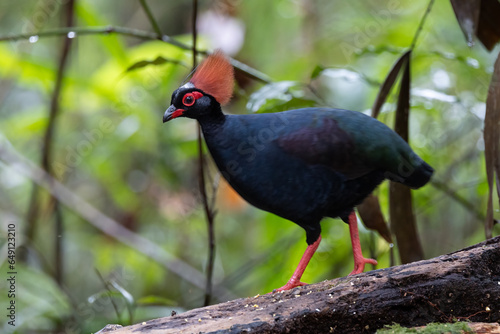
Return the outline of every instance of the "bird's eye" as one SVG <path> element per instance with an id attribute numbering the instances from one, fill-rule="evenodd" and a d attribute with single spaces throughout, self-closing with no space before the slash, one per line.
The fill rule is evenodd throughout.
<path id="1" fill-rule="evenodd" d="M 192 106 L 195 102 L 196 99 L 195 98 L 193 94 L 194 93 L 186 93 L 188 94 L 184 95 L 182 102 L 185 106 Z"/>

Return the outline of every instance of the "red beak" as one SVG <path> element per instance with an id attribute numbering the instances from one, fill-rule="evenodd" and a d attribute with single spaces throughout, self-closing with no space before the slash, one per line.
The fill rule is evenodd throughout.
<path id="1" fill-rule="evenodd" d="M 163 123 L 167 122 L 177 117 L 182 116 L 185 110 L 183 109 L 178 109 L 173 105 L 171 105 L 165 112 L 163 118 Z"/>

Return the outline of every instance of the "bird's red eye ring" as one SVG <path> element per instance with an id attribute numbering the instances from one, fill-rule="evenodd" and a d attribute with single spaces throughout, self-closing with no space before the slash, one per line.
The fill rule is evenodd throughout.
<path id="1" fill-rule="evenodd" d="M 197 91 L 193 91 L 193 92 L 188 93 L 183 96 L 182 102 L 184 106 L 188 107 L 193 106 L 197 99 L 203 97 L 203 95 L 202 93 Z"/>
<path id="2" fill-rule="evenodd" d="M 194 97 L 193 93 L 188 93 L 184 95 L 182 102 L 184 105 L 189 107 L 190 106 L 194 105 L 194 104 L 196 100 L 195 95 Z"/>

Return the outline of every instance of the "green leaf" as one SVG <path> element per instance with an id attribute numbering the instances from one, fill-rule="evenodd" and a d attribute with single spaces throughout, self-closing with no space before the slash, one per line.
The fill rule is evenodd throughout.
<path id="1" fill-rule="evenodd" d="M 186 67 L 188 67 L 185 63 L 179 60 L 170 58 L 166 58 L 159 56 L 153 60 L 142 60 L 135 63 L 130 66 L 126 69 L 126 72 L 128 72 L 136 70 L 151 65 L 162 65 L 168 63 L 179 65 Z"/>
<path id="2" fill-rule="evenodd" d="M 124 288 L 115 281 L 111 279 L 110 283 L 119 293 L 125 300 L 126 301 L 126 305 L 129 315 L 129 323 L 133 323 L 133 312 L 136 305 L 135 306 L 135 301 L 132 295 Z"/>
<path id="3" fill-rule="evenodd" d="M 137 304 L 140 305 L 153 305 L 170 306 L 175 305 L 178 303 L 176 301 L 166 298 L 158 296 L 152 295 L 148 296 L 146 296 L 141 298 L 137 300 Z"/>
<path id="4" fill-rule="evenodd" d="M 123 296 L 128 305 L 134 305 L 135 303 L 135 301 L 132 295 L 124 288 L 115 281 L 111 279 L 110 283 L 119 293 L 122 297 Z"/>
<path id="5" fill-rule="evenodd" d="M 294 108 L 299 108 L 313 106 L 317 103 L 311 98 L 309 98 L 304 90 L 304 84 L 294 81 L 281 81 L 266 85 L 251 95 L 246 107 L 251 112 L 257 112 L 261 113 L 276 112 L 282 111 Z"/>
<path id="6" fill-rule="evenodd" d="M 126 61 L 127 54 L 124 41 L 120 36 L 111 34 L 103 34 L 98 37 L 101 44 L 102 49 L 107 51 L 114 60 L 122 64 Z M 105 25 L 108 23 L 104 13 L 100 12 L 96 7 L 83 4 L 80 2 L 76 3 L 75 10 L 80 22 L 88 26 L 94 26 Z M 95 57 L 96 56 L 87 54 L 87 57 Z M 88 58 L 85 60 L 89 61 Z"/>
<path id="7" fill-rule="evenodd" d="M 313 80 L 317 78 L 325 69 L 326 68 L 321 65 L 317 65 L 314 69 L 311 75 L 311 80 Z"/>
<path id="8" fill-rule="evenodd" d="M 103 298 L 109 298 L 114 296 L 117 297 L 122 295 L 118 292 L 113 291 L 109 290 L 103 290 L 101 291 L 96 293 L 92 295 L 87 298 L 88 303 L 92 304 L 99 300 Z"/>

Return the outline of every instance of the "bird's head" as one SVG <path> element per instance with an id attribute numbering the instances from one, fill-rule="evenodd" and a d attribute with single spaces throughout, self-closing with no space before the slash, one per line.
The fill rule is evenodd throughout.
<path id="1" fill-rule="evenodd" d="M 205 59 L 196 70 L 190 81 L 173 92 L 170 106 L 165 112 L 163 118 L 163 123 L 178 117 L 187 117 L 196 119 L 209 114 L 214 110 L 220 110 L 220 106 L 228 103 L 231 98 L 233 91 L 234 71 L 232 66 L 224 54 L 220 51 L 216 51 Z"/>

